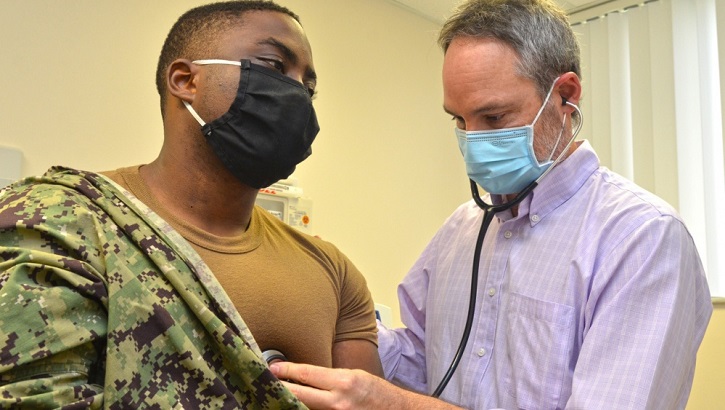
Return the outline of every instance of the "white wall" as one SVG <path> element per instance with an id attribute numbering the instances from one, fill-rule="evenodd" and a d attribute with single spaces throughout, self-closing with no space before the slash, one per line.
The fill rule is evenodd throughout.
<path id="1" fill-rule="evenodd" d="M 315 103 L 322 130 L 313 146 L 313 154 L 295 173 L 313 203 L 314 232 L 338 245 L 364 273 L 376 301 L 393 307 L 394 323 L 398 323 L 396 286 L 438 227 L 458 204 L 468 199 L 468 184 L 449 118 L 443 113 L 440 74 L 442 54 L 435 43 L 437 25 L 382 0 L 278 0 L 299 14 L 312 44 L 320 91 Z M 21 149 L 24 155 L 23 176 L 39 174 L 55 163 L 88 170 L 104 170 L 153 160 L 162 142 L 162 129 L 154 78 L 157 57 L 166 34 L 180 14 L 204 1 L 79 0 L 69 1 L 31 0 L 0 0 L 0 50 L 3 62 L 0 66 L 0 144 Z"/>

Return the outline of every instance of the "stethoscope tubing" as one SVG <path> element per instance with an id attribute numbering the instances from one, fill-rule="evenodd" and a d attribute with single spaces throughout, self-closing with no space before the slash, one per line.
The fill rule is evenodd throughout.
<path id="1" fill-rule="evenodd" d="M 475 313 L 475 306 L 477 297 L 478 277 L 482 247 L 486 234 L 494 216 L 500 212 L 507 211 L 521 202 L 538 185 L 538 181 L 534 181 L 530 184 L 512 200 L 505 203 L 497 205 L 485 203 L 480 197 L 477 185 L 474 181 L 470 180 L 471 190 L 473 198 L 476 203 L 484 212 L 482 223 L 477 238 L 473 259 L 471 288 L 469 298 L 469 303 L 467 317 L 462 337 L 458 348 L 446 373 L 437 387 L 431 396 L 438 398 L 450 381 L 459 364 L 464 352 L 469 339 Z"/>
<path id="2" fill-rule="evenodd" d="M 485 203 L 480 196 L 477 185 L 474 181 L 469 179 L 472 196 L 474 201 L 484 212 L 482 223 L 478 235 L 475 247 L 472 270 L 472 278 L 467 317 L 462 337 L 458 348 L 446 373 L 431 396 L 438 398 L 450 381 L 460 362 L 469 338 L 475 314 L 475 306 L 477 297 L 478 275 L 483 241 L 494 216 L 501 212 L 509 210 L 517 205 L 531 193 L 542 179 L 561 161 L 581 129 L 583 124 L 582 114 L 578 106 L 564 99 L 564 104 L 571 105 L 579 114 L 579 122 L 568 143 L 550 167 L 544 173 L 525 188 L 512 200 L 498 205 Z"/>

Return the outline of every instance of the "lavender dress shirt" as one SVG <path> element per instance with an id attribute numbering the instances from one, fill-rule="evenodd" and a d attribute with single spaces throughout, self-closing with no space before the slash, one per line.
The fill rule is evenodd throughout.
<path id="1" fill-rule="evenodd" d="M 584 141 L 570 157 L 556 167 L 520 205 L 517 217 L 506 211 L 494 218 L 483 245 L 474 324 L 461 363 L 441 399 L 470 409 L 684 409 L 691 388 L 697 352 L 713 309 L 706 279 L 694 242 L 676 211 L 662 200 L 602 166 L 588 142 Z M 379 349 L 387 380 L 429 395 L 442 379 L 459 344 L 467 313 L 474 247 L 483 213 L 472 201 L 459 207 L 434 237 L 398 288 L 402 321 L 406 328 L 388 330 L 380 325 Z"/>

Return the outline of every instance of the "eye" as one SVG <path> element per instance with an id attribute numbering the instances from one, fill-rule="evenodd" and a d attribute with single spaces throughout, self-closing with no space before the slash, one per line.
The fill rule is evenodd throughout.
<path id="1" fill-rule="evenodd" d="M 274 69 L 281 72 L 284 72 L 284 63 L 281 61 L 276 59 L 270 58 L 259 58 L 259 60 Z"/>
<path id="2" fill-rule="evenodd" d="M 452 116 L 451 120 L 456 122 L 456 127 L 462 130 L 466 130 L 466 127 L 465 122 L 463 119 L 463 118 L 456 116 Z"/>
<path id="3" fill-rule="evenodd" d="M 497 115 L 487 115 L 486 117 L 486 121 L 488 121 L 490 123 L 494 123 L 499 122 L 503 119 L 504 115 L 505 114 L 499 114 Z"/>

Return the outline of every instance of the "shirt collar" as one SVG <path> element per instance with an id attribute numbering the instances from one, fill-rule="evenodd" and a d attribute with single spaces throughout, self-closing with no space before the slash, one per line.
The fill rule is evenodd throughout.
<path id="1" fill-rule="evenodd" d="M 532 193 L 519 204 L 517 219 L 523 217 L 527 217 L 532 226 L 539 222 L 554 210 L 573 196 L 582 186 L 592 173 L 600 167 L 599 159 L 588 141 L 583 140 L 572 154 L 556 166 L 539 183 Z M 490 195 L 494 204 L 499 204 L 503 201 L 501 195 Z M 505 221 L 511 219 L 511 211 L 502 213 L 500 220 Z M 538 218 L 531 218 L 534 214 Z"/>

